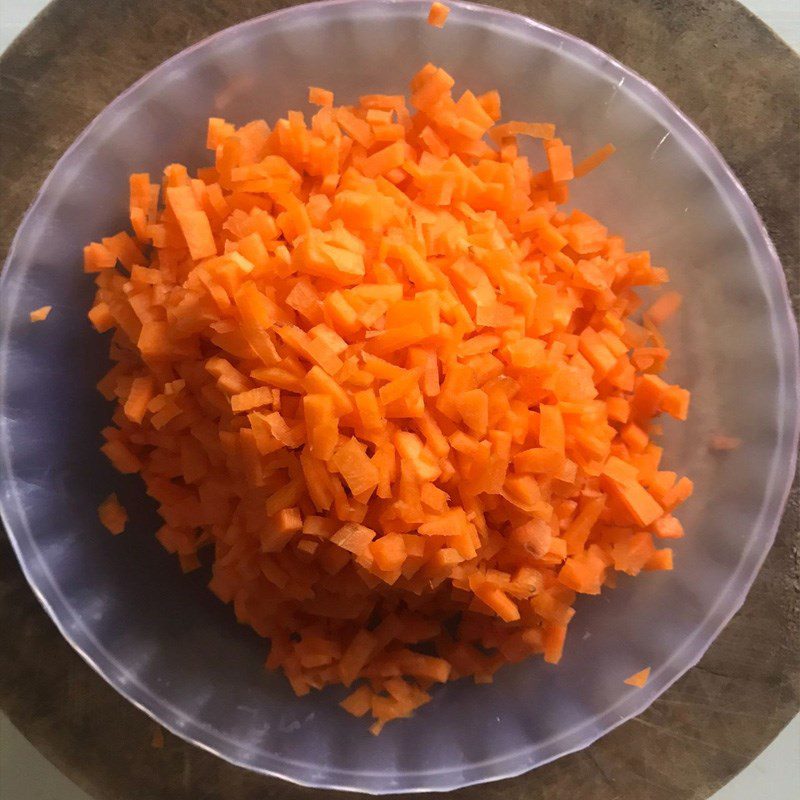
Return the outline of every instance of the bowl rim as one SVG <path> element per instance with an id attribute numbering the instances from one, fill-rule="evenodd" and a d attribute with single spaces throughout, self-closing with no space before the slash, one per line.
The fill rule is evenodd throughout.
<path id="1" fill-rule="evenodd" d="M 142 686 L 151 703 L 134 696 L 130 681 L 122 681 L 111 657 L 96 642 L 94 653 L 68 629 L 56 607 L 57 587 L 38 581 L 27 563 L 22 541 L 17 536 L 12 518 L 26 528 L 24 510 L 15 493 L 5 415 L 0 417 L 0 517 L 26 580 L 58 630 L 80 657 L 125 699 L 176 736 L 236 766 L 303 786 L 374 794 L 445 791 L 516 776 L 561 757 L 581 750 L 640 713 L 696 664 L 742 604 L 774 541 L 791 486 L 798 457 L 796 444 L 800 435 L 800 353 L 796 322 L 790 302 L 781 263 L 766 228 L 749 196 L 715 145 L 672 101 L 649 81 L 597 47 L 569 33 L 517 13 L 464 0 L 447 0 L 447 4 L 460 12 L 539 32 L 559 44 L 567 55 L 601 64 L 607 75 L 627 82 L 627 88 L 690 143 L 700 165 L 708 172 L 717 192 L 727 199 L 751 250 L 751 261 L 760 277 L 771 314 L 770 323 L 776 342 L 781 343 L 777 392 L 787 403 L 771 466 L 773 480 L 768 484 L 756 524 L 770 530 L 759 546 L 746 547 L 730 580 L 742 576 L 738 593 L 712 605 L 703 621 L 668 661 L 656 668 L 646 688 L 622 698 L 599 714 L 577 744 L 537 758 L 532 747 L 463 767 L 412 771 L 396 776 L 400 785 L 379 784 L 384 773 L 327 769 L 273 757 L 275 768 L 259 767 L 202 739 L 209 729 L 193 719 L 185 729 L 158 716 L 165 703 Z M 273 11 L 224 28 L 176 53 L 140 77 L 102 109 L 67 148 L 49 172 L 19 224 L 0 274 L 0 297 L 8 297 L 9 274 L 25 229 L 49 191 L 52 179 L 60 167 L 104 121 L 108 114 L 141 88 L 199 50 L 242 31 L 284 17 L 314 13 L 315 8 L 429 6 L 429 0 L 318 0 Z M 11 331 L 10 315 L 5 315 L 0 332 L 0 411 L 5 395 L 7 349 Z M 783 477 L 776 473 L 784 464 L 787 468 Z"/>

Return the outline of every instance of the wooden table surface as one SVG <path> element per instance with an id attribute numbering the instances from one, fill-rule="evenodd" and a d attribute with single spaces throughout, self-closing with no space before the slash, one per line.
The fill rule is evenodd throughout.
<path id="1" fill-rule="evenodd" d="M 457 800 L 545 798 L 552 800 L 685 800 L 706 798 L 750 762 L 800 709 L 800 490 L 797 479 L 775 543 L 743 607 L 699 663 L 639 717 L 614 730 L 592 746 L 518 778 L 453 792 Z M 507 0 L 494 3 L 564 29 L 602 48 L 657 85 L 711 137 L 754 200 L 781 256 L 795 309 L 800 308 L 800 225 L 797 190 L 800 179 L 800 59 L 756 18 L 733 0 Z M 32 743 L 77 784 L 99 800 L 265 800 L 320 800 L 340 794 L 303 788 L 238 769 L 168 734 L 163 749 L 150 747 L 155 724 L 114 692 L 62 639 L 24 581 L 4 533 L 0 531 L 0 707 Z M 247 0 L 55 0 L 0 59 L 0 253 L 3 258 L 19 220 L 57 158 L 81 130 L 119 92 L 170 55 L 226 26 L 292 3 Z"/>

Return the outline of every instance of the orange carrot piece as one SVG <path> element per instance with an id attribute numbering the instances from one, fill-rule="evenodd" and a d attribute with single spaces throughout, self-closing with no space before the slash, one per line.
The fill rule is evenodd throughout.
<path id="1" fill-rule="evenodd" d="M 354 523 L 347 523 L 336 532 L 331 539 L 331 542 L 355 554 L 360 554 L 366 550 L 375 536 L 375 531 L 362 525 Z"/>
<path id="2" fill-rule="evenodd" d="M 120 440 L 111 440 L 100 448 L 103 453 L 107 456 L 115 468 L 120 472 L 124 474 L 134 473 L 140 471 L 142 467 L 142 463 L 136 455 Z"/>
<path id="3" fill-rule="evenodd" d="M 117 257 L 106 247 L 102 244 L 93 242 L 83 248 L 83 255 L 84 271 L 88 273 L 93 273 L 108 269 L 112 269 L 115 265 L 117 261 Z"/>
<path id="4" fill-rule="evenodd" d="M 544 633 L 544 659 L 547 663 L 556 664 L 559 662 L 562 656 L 565 642 L 567 629 L 566 625 L 556 624 L 554 623 L 547 626 Z"/>
<path id="5" fill-rule="evenodd" d="M 650 306 L 645 313 L 648 319 L 656 326 L 660 326 L 676 313 L 679 309 L 682 303 L 682 297 L 677 291 L 669 291 L 658 297 Z"/>
<path id="6" fill-rule="evenodd" d="M 313 86 L 309 88 L 308 99 L 311 104 L 326 107 L 332 107 L 334 100 L 334 94 L 328 90 Z"/>
<path id="7" fill-rule="evenodd" d="M 346 443 L 337 449 L 330 460 L 332 465 L 340 472 L 354 495 L 358 495 L 375 488 L 379 479 L 379 471 L 354 437 L 349 439 Z"/>
<path id="8" fill-rule="evenodd" d="M 549 405 L 543 405 L 540 409 L 540 425 L 539 440 L 543 448 L 550 450 L 559 454 L 563 454 L 565 447 L 565 432 L 563 418 L 557 406 Z"/>
<path id="9" fill-rule="evenodd" d="M 178 221 L 192 258 L 196 260 L 216 255 L 217 248 L 207 215 L 200 207 L 191 188 L 187 186 L 171 186 L 166 189 L 167 201 Z"/>
<path id="10" fill-rule="evenodd" d="M 371 702 L 372 692 L 368 686 L 365 684 L 359 687 L 346 698 L 339 703 L 342 708 L 353 716 L 362 717 L 371 710 Z"/>
<path id="11" fill-rule="evenodd" d="M 449 7 L 439 2 L 433 2 L 430 7 L 427 21 L 432 27 L 443 28 L 450 11 Z"/>
<path id="12" fill-rule="evenodd" d="M 492 586 L 488 581 L 483 581 L 479 579 L 473 582 L 472 577 L 469 584 L 476 596 L 488 606 L 505 622 L 514 622 L 520 618 L 520 613 L 516 604 L 508 597 L 503 590 L 496 586 Z"/>
<path id="13" fill-rule="evenodd" d="M 100 505 L 98 509 L 98 515 L 102 524 L 113 534 L 117 535 L 123 532 L 128 520 L 128 515 L 126 511 L 119 501 L 116 494 L 112 492 Z"/>
<path id="14" fill-rule="evenodd" d="M 47 305 L 36 309 L 30 312 L 29 316 L 31 322 L 35 322 L 44 321 L 47 317 L 52 309 L 53 306 Z"/>
<path id="15" fill-rule="evenodd" d="M 635 482 L 619 482 L 611 480 L 610 485 L 612 493 L 618 498 L 628 511 L 638 525 L 649 526 L 662 515 L 663 509 L 651 495 L 639 484 Z"/>
<path id="16" fill-rule="evenodd" d="M 643 688 L 647 682 L 651 671 L 651 667 L 648 667 L 636 673 L 635 673 L 624 680 L 625 684 L 638 688 Z"/>
<path id="17" fill-rule="evenodd" d="M 574 173 L 570 146 L 564 144 L 558 137 L 548 140 L 545 149 L 546 153 L 551 175 L 554 182 L 561 182 L 570 180 L 574 177 Z"/>
<path id="18" fill-rule="evenodd" d="M 155 386 L 152 377 L 148 375 L 134 378 L 127 399 L 123 408 L 125 416 L 132 422 L 137 423 L 141 423 L 144 418 L 148 405 L 153 398 Z"/>
<path id="19" fill-rule="evenodd" d="M 660 571 L 664 570 L 668 571 L 673 569 L 673 550 L 670 548 L 665 548 L 660 550 L 656 550 L 647 560 L 641 569 L 647 571 Z"/>
<path id="20" fill-rule="evenodd" d="M 400 534 L 390 533 L 374 541 L 370 545 L 370 551 L 376 563 L 381 570 L 388 572 L 397 569 L 401 567 L 406 558 L 406 552 L 404 540 Z"/>
<path id="21" fill-rule="evenodd" d="M 653 522 L 653 529 L 657 536 L 664 538 L 682 538 L 684 535 L 684 530 L 679 520 L 670 514 L 667 514 Z"/>

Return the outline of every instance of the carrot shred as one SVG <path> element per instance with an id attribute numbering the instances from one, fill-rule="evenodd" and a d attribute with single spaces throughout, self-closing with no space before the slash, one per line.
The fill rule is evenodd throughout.
<path id="1" fill-rule="evenodd" d="M 292 110 L 271 125 L 260 119 L 241 126 L 213 117 L 206 130 L 211 163 L 196 173 L 172 163 L 158 182 L 138 172 L 128 182 L 130 229 L 86 245 L 83 266 L 97 286 L 89 320 L 98 332 L 110 331 L 112 367 L 97 388 L 117 408 L 100 449 L 119 472 L 140 474 L 164 521 L 155 537 L 187 573 L 210 566 L 209 588 L 243 623 L 271 641 L 266 668 L 281 670 L 298 696 L 334 684 L 353 688 L 342 709 L 371 719 L 371 733 L 429 703 L 431 685 L 465 677 L 487 684 L 500 666 L 537 654 L 553 665 L 562 658 L 576 597 L 613 587 L 617 576 L 672 569 L 675 552 L 655 543 L 685 536 L 675 510 L 693 491 L 690 479 L 660 468 L 659 414 L 686 419 L 690 393 L 661 377 L 671 354 L 658 327 L 681 306 L 679 294 L 666 291 L 634 322 L 640 303 L 636 289 L 664 285 L 668 274 L 582 210 L 564 210 L 571 184 L 614 152 L 610 144 L 578 163 L 550 122 L 501 121 L 500 94 L 455 93 L 455 80 L 430 63 L 411 80 L 409 96 L 370 94 L 351 105 L 336 105 L 332 91 L 310 86 L 311 115 Z M 123 531 L 128 516 L 113 494 L 97 512 L 112 534 Z M 535 138 L 546 168 L 538 174 L 521 154 L 520 137 Z M 449 9 L 433 2 L 428 21 L 441 28 Z"/>
<path id="2" fill-rule="evenodd" d="M 579 178 L 583 177 L 591 171 L 599 166 L 612 155 L 617 151 L 613 144 L 607 143 L 577 164 L 574 168 L 574 177 Z"/>
<path id="3" fill-rule="evenodd" d="M 163 730 L 160 726 L 156 726 L 151 739 L 151 746 L 156 749 L 161 749 L 164 747 L 165 741 Z"/>

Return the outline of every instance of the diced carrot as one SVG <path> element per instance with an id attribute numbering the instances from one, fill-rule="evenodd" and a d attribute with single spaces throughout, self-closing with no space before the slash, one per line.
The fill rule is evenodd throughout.
<path id="1" fill-rule="evenodd" d="M 303 520 L 299 509 L 295 507 L 281 509 L 274 518 L 274 523 L 277 530 L 283 533 L 295 533 L 303 529 Z"/>
<path id="2" fill-rule="evenodd" d="M 331 539 L 331 542 L 353 553 L 358 555 L 365 551 L 375 536 L 375 531 L 362 525 L 354 523 L 347 523 L 336 532 Z"/>
<path id="3" fill-rule="evenodd" d="M 663 294 L 654 301 L 645 313 L 648 318 L 654 325 L 658 326 L 664 323 L 678 311 L 682 303 L 682 297 L 677 291 L 670 291 Z"/>
<path id="4" fill-rule="evenodd" d="M 106 247 L 102 244 L 94 242 L 84 247 L 83 252 L 83 257 L 84 271 L 88 273 L 100 272 L 101 270 L 112 269 L 115 265 L 117 261 L 117 257 Z"/>
<path id="5" fill-rule="evenodd" d="M 334 98 L 333 93 L 328 90 L 322 89 L 318 87 L 310 87 L 308 95 L 309 102 L 317 106 L 329 107 L 333 106 Z"/>
<path id="6" fill-rule="evenodd" d="M 640 525 L 647 526 L 651 524 L 662 515 L 663 509 L 653 497 L 641 485 L 634 481 L 628 482 L 618 482 L 612 480 L 609 485 L 612 492 L 621 502 L 629 512 L 634 521 Z"/>
<path id="7" fill-rule="evenodd" d="M 428 63 L 411 80 L 409 96 L 370 93 L 351 105 L 336 105 L 333 92 L 310 86 L 311 115 L 292 110 L 270 125 L 262 119 L 239 126 L 211 117 L 206 136 L 211 162 L 195 172 L 171 163 L 158 183 L 141 171 L 130 176 L 127 200 L 131 228 L 85 246 L 82 267 L 96 282 L 89 322 L 109 337 L 112 366 L 97 388 L 116 408 L 100 449 L 121 473 L 139 473 L 163 520 L 155 537 L 187 573 L 199 569 L 202 548 L 212 560 L 209 588 L 245 624 L 270 642 L 266 668 L 281 670 L 298 697 L 330 685 L 358 686 L 340 705 L 353 715 L 370 717 L 372 734 L 431 700 L 430 686 L 465 676 L 486 684 L 500 666 L 540 653 L 549 664 L 561 660 L 576 597 L 615 587 L 615 576 L 672 569 L 674 552 L 655 543 L 685 535 L 674 510 L 692 494 L 693 482 L 661 467 L 660 414 L 686 419 L 690 393 L 660 378 L 671 355 L 659 327 L 681 304 L 676 292 L 665 292 L 634 322 L 641 304 L 636 287 L 664 285 L 669 274 L 583 211 L 566 208 L 569 182 L 593 169 L 614 151 L 609 144 L 578 163 L 551 123 L 501 120 L 500 93 L 454 92 L 455 81 L 444 69 Z M 103 524 L 116 534 L 128 517 L 113 495 L 98 510 Z M 441 28 L 449 9 L 433 2 L 427 21 Z M 709 447 L 730 450 L 738 440 L 716 436 Z M 519 137 L 529 137 L 538 154 L 525 153 Z"/>
<path id="8" fill-rule="evenodd" d="M 353 410 L 353 404 L 346 390 L 316 364 L 305 376 L 304 383 L 306 391 L 330 396 L 336 415 L 346 414 Z"/>
<path id="9" fill-rule="evenodd" d="M 358 717 L 362 717 L 371 710 L 371 700 L 372 692 L 367 684 L 363 684 L 338 704 L 351 715 Z"/>
<path id="10" fill-rule="evenodd" d="M 360 671 L 365 666 L 377 645 L 377 638 L 365 629 L 361 629 L 356 634 L 342 655 L 338 667 L 342 682 L 345 686 L 349 686 L 357 678 Z"/>
<path id="11" fill-rule="evenodd" d="M 457 534 L 463 531 L 468 523 L 466 515 L 462 509 L 452 509 L 438 517 L 431 520 L 419 526 L 419 532 L 424 535 L 429 536 L 449 536 Z"/>
<path id="12" fill-rule="evenodd" d="M 144 256 L 136 243 L 130 235 L 123 231 L 113 236 L 102 239 L 102 245 L 105 250 L 113 256 L 115 262 L 119 261 L 125 268 L 129 270 L 136 264 L 142 264 L 144 261 Z"/>
<path id="13" fill-rule="evenodd" d="M 557 664 L 561 659 L 566 638 L 566 634 L 567 630 L 566 625 L 552 623 L 545 627 L 544 638 L 544 660 L 549 663 L 553 664 Z"/>
<path id="14" fill-rule="evenodd" d="M 207 215 L 200 207 L 192 189 L 188 186 L 173 186 L 166 189 L 167 201 L 177 219 L 189 250 L 192 258 L 196 260 L 216 255 L 217 249 Z"/>
<path id="15" fill-rule="evenodd" d="M 535 558 L 540 558 L 545 555 L 550 548 L 550 541 L 553 535 L 549 525 L 541 519 L 534 518 L 513 529 L 510 536 L 512 540 L 526 549 Z"/>
<path id="16" fill-rule="evenodd" d="M 679 520 L 670 514 L 666 514 L 658 519 L 653 523 L 653 529 L 658 536 L 662 538 L 682 538 L 684 535 L 684 530 Z"/>
<path id="17" fill-rule="evenodd" d="M 340 472 L 354 495 L 358 495 L 376 487 L 379 479 L 379 472 L 358 441 L 353 437 L 337 449 L 330 460 L 332 465 Z"/>
<path id="18" fill-rule="evenodd" d="M 154 394 L 154 382 L 151 376 L 147 375 L 134 378 L 127 399 L 123 408 L 126 417 L 132 422 L 137 423 L 141 423 L 144 418 L 148 405 L 153 398 Z"/>
<path id="19" fill-rule="evenodd" d="M 450 11 L 450 9 L 445 5 L 439 2 L 433 2 L 430 7 L 428 17 L 428 24 L 434 27 L 443 28 Z"/>
<path id="20" fill-rule="evenodd" d="M 684 476 L 679 479 L 677 483 L 663 494 L 662 504 L 666 510 L 671 511 L 678 505 L 686 501 L 692 495 L 694 486 L 692 481 L 688 478 Z"/>
<path id="21" fill-rule="evenodd" d="M 647 682 L 651 671 L 651 667 L 648 667 L 630 676 L 624 680 L 625 684 L 638 688 L 643 688 Z"/>
<path id="22" fill-rule="evenodd" d="M 379 431 L 383 429 L 385 421 L 374 390 L 370 389 L 366 389 L 356 392 L 352 397 L 364 428 L 367 431 Z"/>
<path id="23" fill-rule="evenodd" d="M 557 406 L 551 405 L 542 405 L 540 409 L 540 417 L 539 440 L 543 448 L 550 450 L 559 454 L 563 454 L 565 449 L 565 432 L 563 418 Z"/>
<path id="24" fill-rule="evenodd" d="M 608 416 L 611 420 L 624 423 L 627 422 L 630 415 L 630 403 L 626 398 L 620 397 L 610 397 L 606 402 Z"/>
<path id="25" fill-rule="evenodd" d="M 114 439 L 108 442 L 100 448 L 118 471 L 124 474 L 132 473 L 140 471 L 142 467 L 142 463 L 123 441 Z"/>
<path id="26" fill-rule="evenodd" d="M 651 535 L 647 532 L 638 532 L 629 538 L 615 543 L 612 547 L 611 556 L 615 569 L 631 575 L 637 575 L 656 552 Z"/>
<path id="27" fill-rule="evenodd" d="M 120 503 L 116 495 L 113 493 L 100 504 L 98 510 L 98 514 L 101 522 L 112 534 L 117 535 L 123 532 L 128 520 L 128 515 L 124 508 Z"/>
<path id="28" fill-rule="evenodd" d="M 644 571 L 657 571 L 666 570 L 668 571 L 673 569 L 673 552 L 671 548 L 664 548 L 655 552 L 648 558 L 643 567 Z"/>
<path id="29" fill-rule="evenodd" d="M 671 386 L 666 389 L 662 395 L 660 409 L 679 420 L 685 420 L 688 415 L 690 396 L 688 391 L 677 386 Z"/>
<path id="30" fill-rule="evenodd" d="M 209 119 L 207 133 L 207 140 L 206 145 L 208 149 L 215 150 L 227 138 L 235 134 L 235 130 L 234 126 L 222 119 L 213 117 Z"/>
<path id="31" fill-rule="evenodd" d="M 488 430 L 489 418 L 489 399 L 486 393 L 480 389 L 475 389 L 464 392 L 455 398 L 456 407 L 463 420 L 473 433 L 480 437 L 485 436 Z"/>
<path id="32" fill-rule="evenodd" d="M 436 682 L 447 682 L 452 667 L 445 659 L 431 656 L 404 649 L 397 654 L 397 663 L 403 673 L 419 678 Z"/>
<path id="33" fill-rule="evenodd" d="M 661 404 L 665 391 L 669 388 L 665 381 L 656 375 L 646 374 L 640 377 L 635 387 L 631 403 L 632 412 L 637 418 L 648 419 L 656 415 L 661 409 Z"/>
<path id="34" fill-rule="evenodd" d="M 592 545 L 588 550 L 567 558 L 559 573 L 559 581 L 574 591 L 587 594 L 599 594 L 604 580 L 607 567 L 606 562 L 601 558 L 596 545 Z"/>
<path id="35" fill-rule="evenodd" d="M 405 144 L 401 141 L 397 141 L 374 153 L 363 163 L 362 169 L 367 176 L 373 178 L 383 175 L 390 171 L 394 168 L 402 166 L 406 158 Z"/>
<path id="36" fill-rule="evenodd" d="M 400 534 L 390 533 L 370 543 L 370 551 L 376 563 L 381 570 L 388 572 L 399 568 L 405 560 L 406 554 L 404 539 Z"/>
<path id="37" fill-rule="evenodd" d="M 52 306 L 48 305 L 36 309 L 30 312 L 29 316 L 31 322 L 36 322 L 43 321 L 47 318 L 49 314 L 52 309 Z"/>
<path id="38" fill-rule="evenodd" d="M 574 176 L 571 151 L 570 147 L 557 138 L 554 138 L 547 141 L 545 148 L 551 175 L 554 182 L 561 182 L 571 180 Z"/>
<path id="39" fill-rule="evenodd" d="M 585 498 L 580 507 L 580 511 L 569 524 L 563 534 L 563 538 L 567 546 L 567 552 L 571 555 L 579 554 L 584 550 L 593 528 L 606 506 L 606 498 L 602 495 L 595 497 Z"/>
<path id="40" fill-rule="evenodd" d="M 469 586 L 478 598 L 490 608 L 505 622 L 512 622 L 520 619 L 520 613 L 517 606 L 500 587 L 493 585 L 487 580 L 476 574 L 470 577 Z"/>
<path id="41" fill-rule="evenodd" d="M 234 413 L 240 413 L 271 404 L 272 400 L 272 390 L 262 387 L 250 390 L 233 395 L 230 399 L 231 408 Z"/>
<path id="42" fill-rule="evenodd" d="M 532 449 L 522 451 L 516 454 L 513 459 L 516 470 L 523 472 L 528 472 L 548 474 L 556 473 L 564 462 L 564 458 L 561 454 L 554 450 L 543 448 L 530 448 Z"/>
<path id="43" fill-rule="evenodd" d="M 103 333 L 112 328 L 115 324 L 115 320 L 110 307 L 105 301 L 98 301 L 88 313 L 88 318 L 92 324 L 99 333 Z"/>

